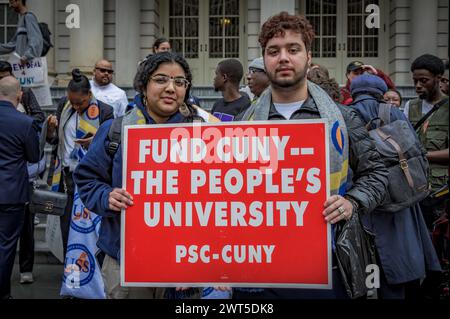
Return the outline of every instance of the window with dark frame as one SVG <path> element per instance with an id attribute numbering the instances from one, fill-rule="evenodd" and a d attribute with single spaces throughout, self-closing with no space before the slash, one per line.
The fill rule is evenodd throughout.
<path id="1" fill-rule="evenodd" d="M 14 10 L 10 8 L 8 3 L 0 3 L 0 43 L 8 43 L 13 37 L 15 33 L 17 28 L 18 18 L 18 14 Z"/>

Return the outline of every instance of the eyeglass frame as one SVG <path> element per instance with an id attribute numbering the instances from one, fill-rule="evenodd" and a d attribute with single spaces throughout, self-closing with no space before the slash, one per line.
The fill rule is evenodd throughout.
<path id="1" fill-rule="evenodd" d="M 249 68 L 248 70 L 248 74 L 263 73 L 267 73 L 263 70 L 258 68 Z"/>
<path id="2" fill-rule="evenodd" d="M 157 75 L 150 76 L 149 80 L 153 80 L 157 84 L 162 86 L 166 86 L 168 85 L 170 80 L 174 82 L 175 87 L 187 89 L 190 85 L 191 84 L 186 78 L 182 77 L 173 77 L 163 74 L 155 74 Z M 161 78 L 159 79 L 166 78 L 165 83 L 159 83 L 154 79 L 157 77 Z M 178 86 L 175 81 L 177 80 L 183 80 L 184 84 L 183 86 Z"/>

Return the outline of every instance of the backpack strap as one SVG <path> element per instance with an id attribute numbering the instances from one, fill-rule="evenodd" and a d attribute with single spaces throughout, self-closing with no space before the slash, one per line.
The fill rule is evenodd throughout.
<path id="1" fill-rule="evenodd" d="M 379 110 L 378 117 L 382 120 L 384 124 L 383 125 L 389 124 L 391 122 L 390 119 L 391 104 L 381 103 L 379 105 Z"/>
<path id="2" fill-rule="evenodd" d="M 448 99 L 445 99 L 445 98 L 433 106 L 431 110 L 426 114 L 414 125 L 414 129 L 417 131 L 428 118 L 443 105 L 447 102 L 448 102 Z"/>
<path id="3" fill-rule="evenodd" d="M 389 136 L 384 133 L 380 128 L 377 128 L 376 131 L 379 136 L 386 142 L 390 143 L 394 148 L 398 154 L 400 166 L 404 173 L 409 185 L 413 190 L 414 188 L 414 184 L 413 179 L 409 170 L 409 166 L 408 165 L 407 160 L 399 144 L 389 135 Z"/>
<path id="4" fill-rule="evenodd" d="M 110 128 L 108 132 L 108 137 L 110 141 L 110 142 L 108 146 L 108 153 L 113 157 L 116 153 L 120 145 L 121 141 L 122 126 L 123 118 L 125 117 L 120 117 L 114 119 Z"/>

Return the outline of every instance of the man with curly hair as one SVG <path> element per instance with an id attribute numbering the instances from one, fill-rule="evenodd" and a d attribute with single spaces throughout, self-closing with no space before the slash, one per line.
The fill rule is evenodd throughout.
<path id="1" fill-rule="evenodd" d="M 304 16 L 291 15 L 285 11 L 270 18 L 262 27 L 259 38 L 267 74 L 272 87 L 265 91 L 257 102 L 252 104 L 243 116 L 243 120 L 275 120 L 324 119 L 333 130 L 330 130 L 330 140 L 337 142 L 329 143 L 330 179 L 330 196 L 324 204 L 323 216 L 325 222 L 330 223 L 334 232 L 334 224 L 350 219 L 355 212 L 370 212 L 383 200 L 387 185 L 387 171 L 379 155 L 362 122 L 356 113 L 348 108 L 337 105 L 318 85 L 307 81 L 307 72 L 311 64 L 311 47 L 314 36 L 313 27 Z M 325 299 L 348 298 L 344 284 L 333 253 L 333 290 L 295 289 L 251 289 L 235 288 L 233 298 L 314 298 Z M 349 178 L 349 166 L 353 174 L 353 178 Z M 347 177 L 351 184 L 347 183 Z"/>

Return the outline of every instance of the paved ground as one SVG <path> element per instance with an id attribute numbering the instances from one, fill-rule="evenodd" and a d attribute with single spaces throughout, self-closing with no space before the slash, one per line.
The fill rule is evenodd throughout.
<path id="1" fill-rule="evenodd" d="M 33 273 L 34 277 L 34 283 L 24 285 L 19 283 L 19 265 L 15 263 L 11 284 L 11 293 L 14 299 L 61 299 L 59 294 L 61 282 L 61 278 L 63 273 L 63 265 L 53 265 L 41 264 L 35 265 Z"/>

